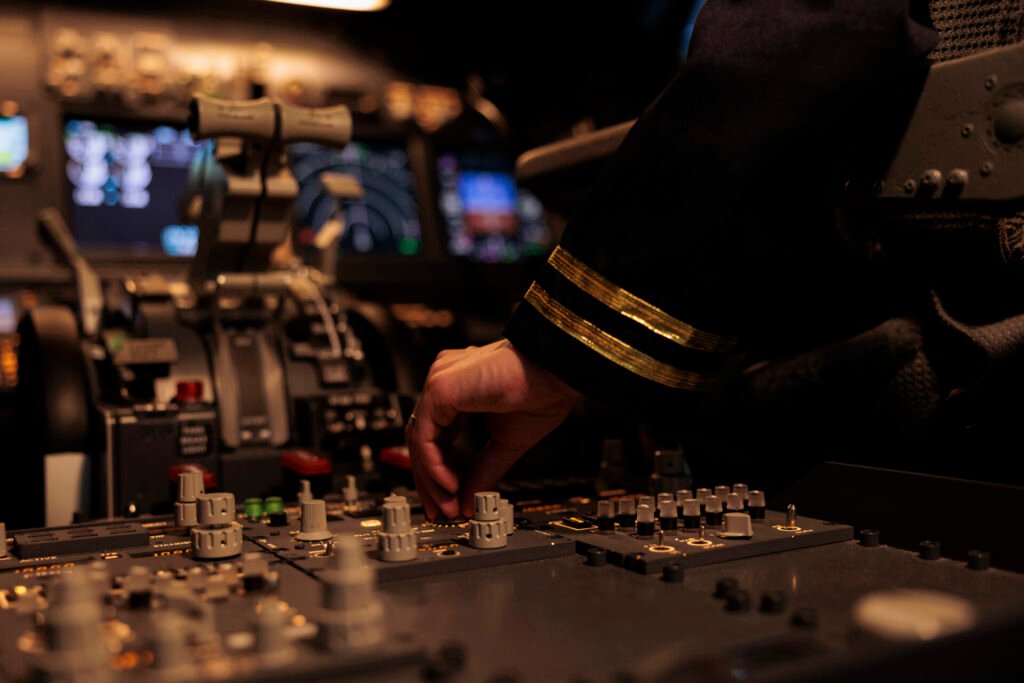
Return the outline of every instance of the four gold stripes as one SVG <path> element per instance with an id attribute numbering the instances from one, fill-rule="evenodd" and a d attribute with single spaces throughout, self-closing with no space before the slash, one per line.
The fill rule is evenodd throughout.
<path id="1" fill-rule="evenodd" d="M 554 299 L 541 287 L 533 283 L 524 297 L 538 312 L 564 332 L 602 356 L 637 375 L 671 388 L 701 391 L 711 388 L 717 381 L 714 377 L 676 368 L 653 358 L 600 329 L 571 311 Z"/>
<path id="2" fill-rule="evenodd" d="M 675 318 L 652 304 L 615 285 L 558 245 L 547 260 L 555 270 L 582 290 L 602 303 L 655 333 L 683 347 L 706 352 L 724 352 L 735 348 L 736 339 L 703 331 Z"/>

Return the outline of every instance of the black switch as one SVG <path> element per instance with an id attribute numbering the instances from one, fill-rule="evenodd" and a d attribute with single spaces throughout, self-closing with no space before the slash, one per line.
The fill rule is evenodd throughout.
<path id="1" fill-rule="evenodd" d="M 761 598 L 760 611 L 766 613 L 777 614 L 783 612 L 786 606 L 786 596 L 784 592 L 776 590 L 777 591 L 769 591 L 764 593 Z"/>
<path id="2" fill-rule="evenodd" d="M 919 557 L 922 559 L 931 561 L 940 559 L 941 555 L 941 546 L 939 542 L 926 540 L 919 543 Z"/>
<path id="3" fill-rule="evenodd" d="M 713 594 L 715 598 L 725 598 L 732 591 L 738 589 L 738 583 L 736 579 L 731 577 L 720 578 L 716 583 L 715 589 Z"/>
<path id="4" fill-rule="evenodd" d="M 599 567 L 607 564 L 607 554 L 605 550 L 600 548 L 592 547 L 587 550 L 586 557 L 586 566 Z"/>
<path id="5" fill-rule="evenodd" d="M 750 596 L 747 590 L 735 589 L 728 593 L 726 597 L 726 610 L 732 612 L 746 612 L 750 610 Z"/>
<path id="6" fill-rule="evenodd" d="M 662 580 L 669 583 L 682 583 L 684 576 L 683 568 L 677 564 L 669 564 L 671 565 L 664 566 L 662 572 Z"/>

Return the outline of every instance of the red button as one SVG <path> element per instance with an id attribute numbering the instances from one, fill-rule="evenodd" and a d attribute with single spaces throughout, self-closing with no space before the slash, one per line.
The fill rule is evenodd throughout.
<path id="1" fill-rule="evenodd" d="M 381 449 L 380 454 L 380 460 L 382 464 L 386 464 L 405 469 L 411 469 L 411 463 L 409 449 L 405 446 L 399 446 L 395 447 L 386 447 Z"/>
<path id="2" fill-rule="evenodd" d="M 175 401 L 180 404 L 185 403 L 195 403 L 201 401 L 203 397 L 203 382 L 200 380 L 191 380 L 187 381 L 177 381 Z"/>
<path id="3" fill-rule="evenodd" d="M 202 472 L 204 489 L 210 490 L 216 488 L 218 484 L 218 480 L 216 474 L 208 470 L 202 465 L 195 463 L 185 463 L 171 466 L 168 471 L 170 482 L 177 485 L 179 474 L 187 472 Z"/>
<path id="4" fill-rule="evenodd" d="M 286 451 L 282 457 L 282 466 L 286 469 L 290 470 L 301 476 L 307 477 L 332 473 L 333 463 L 329 458 L 319 456 L 307 450 L 297 450 Z"/>

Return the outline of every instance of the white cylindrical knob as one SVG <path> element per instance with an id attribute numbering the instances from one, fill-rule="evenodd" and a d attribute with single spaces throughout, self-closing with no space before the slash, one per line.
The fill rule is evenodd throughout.
<path id="1" fill-rule="evenodd" d="M 470 543 L 471 547 L 479 549 L 495 549 L 507 546 L 507 535 L 504 523 L 500 519 L 492 521 L 479 521 L 475 519 L 470 521 Z"/>
<path id="2" fill-rule="evenodd" d="M 507 546 L 507 531 L 500 515 L 500 495 L 496 492 L 479 492 L 474 495 L 474 519 L 470 521 L 470 543 L 471 547 L 482 549 L 495 549 Z"/>
<path id="3" fill-rule="evenodd" d="M 728 495 L 731 491 L 731 487 L 724 485 L 721 485 L 714 487 L 714 494 L 724 501 Z"/>
<path id="4" fill-rule="evenodd" d="M 744 507 L 744 503 L 742 495 L 736 492 L 732 492 L 726 495 L 726 508 L 728 512 L 741 512 Z"/>
<path id="5" fill-rule="evenodd" d="M 129 595 L 135 593 L 143 593 L 151 591 L 154 583 L 154 577 L 145 566 L 137 565 L 129 567 L 129 571 L 122 581 L 122 587 Z"/>
<path id="6" fill-rule="evenodd" d="M 178 475 L 178 498 L 174 505 L 176 526 L 190 528 L 198 525 L 197 497 L 205 493 L 202 472 L 183 472 Z"/>
<path id="7" fill-rule="evenodd" d="M 87 566 L 86 571 L 94 586 L 95 591 L 102 596 L 111 586 L 111 581 L 107 562 L 98 560 L 92 562 Z"/>
<path id="8" fill-rule="evenodd" d="M 695 498 L 683 500 L 683 515 L 689 517 L 700 517 L 700 501 Z"/>
<path id="9" fill-rule="evenodd" d="M 300 530 L 296 535 L 297 539 L 303 541 L 324 541 L 335 535 L 327 529 L 327 519 L 325 502 L 320 499 L 314 499 L 301 503 L 301 511 Z"/>
<path id="10" fill-rule="evenodd" d="M 619 499 L 617 502 L 618 506 L 618 514 L 621 515 L 635 516 L 636 512 L 636 500 L 631 497 Z"/>
<path id="11" fill-rule="evenodd" d="M 378 535 L 379 556 L 382 561 L 389 562 L 409 561 L 415 559 L 418 551 L 416 538 L 411 526 L 410 506 L 404 496 L 389 496 L 384 499 L 382 510 L 384 519 L 383 529 Z"/>
<path id="12" fill-rule="evenodd" d="M 60 576 L 58 580 L 51 584 L 49 596 L 50 606 L 46 613 L 48 629 L 47 633 L 50 649 L 54 651 L 74 651 L 100 646 L 100 634 L 99 627 L 102 616 L 102 610 L 92 582 L 85 572 L 75 570 Z"/>
<path id="13" fill-rule="evenodd" d="M 5 523 L 0 522 L 0 557 L 6 557 L 9 551 L 8 546 L 7 532 Z"/>
<path id="14" fill-rule="evenodd" d="M 766 500 L 764 492 L 759 490 L 750 490 L 748 493 L 748 502 L 750 507 L 759 507 L 763 508 L 766 504 Z"/>
<path id="15" fill-rule="evenodd" d="M 175 502 L 174 506 L 175 512 L 175 526 L 188 528 L 196 526 L 198 523 L 197 503 L 193 502 Z"/>
<path id="16" fill-rule="evenodd" d="M 615 516 L 614 503 L 608 500 L 600 500 L 597 504 L 597 516 L 606 518 Z"/>
<path id="17" fill-rule="evenodd" d="M 735 483 L 732 488 L 732 492 L 740 494 L 746 501 L 749 492 L 749 488 L 747 484 L 743 483 Z"/>
<path id="18" fill-rule="evenodd" d="M 500 518 L 505 525 L 507 535 L 513 535 L 515 528 L 514 523 L 514 505 L 509 501 L 505 499 L 501 499 L 499 503 L 499 514 Z"/>
<path id="19" fill-rule="evenodd" d="M 38 659 L 36 666 L 37 671 L 33 680 L 56 681 L 85 681 L 104 683 L 113 680 L 113 671 L 109 664 L 110 654 L 105 645 L 102 628 L 103 615 L 101 603 L 95 591 L 93 582 L 84 571 L 73 570 L 60 576 L 50 585 L 49 606 L 45 613 L 46 652 Z"/>
<path id="20" fill-rule="evenodd" d="M 667 499 L 659 502 L 659 515 L 663 518 L 669 517 L 669 518 L 678 516 L 678 511 L 676 503 L 674 499 Z"/>
<path id="21" fill-rule="evenodd" d="M 724 527 L 721 535 L 726 537 L 743 538 L 750 538 L 753 533 L 752 522 L 749 514 L 741 512 L 729 512 L 724 515 Z"/>
<path id="22" fill-rule="evenodd" d="M 235 501 L 233 493 L 223 492 L 216 493 L 204 493 L 197 495 L 196 500 L 199 524 L 206 526 L 218 526 L 229 525 L 234 521 L 235 513 Z"/>
<path id="23" fill-rule="evenodd" d="M 685 500 L 690 499 L 694 497 L 691 490 L 687 489 L 681 489 L 676 492 L 676 500 L 677 506 L 681 506 Z"/>
<path id="24" fill-rule="evenodd" d="M 418 551 L 418 545 L 414 534 L 410 531 L 403 533 L 379 533 L 378 538 L 379 560 L 386 562 L 404 562 L 416 559 Z"/>
<path id="25" fill-rule="evenodd" d="M 203 478 L 203 474 L 200 472 L 191 471 L 178 473 L 178 496 L 177 500 L 184 503 L 191 502 L 195 502 L 199 495 L 205 493 Z"/>
<path id="26" fill-rule="evenodd" d="M 319 625 L 318 639 L 321 647 L 334 652 L 338 652 L 377 645 L 384 640 L 385 635 L 383 606 L 375 592 L 376 576 L 374 570 L 369 567 L 361 543 L 352 536 L 339 536 L 336 543 L 334 555 L 329 558 L 329 567 L 318 575 L 322 585 L 322 606 L 316 614 Z"/>
<path id="27" fill-rule="evenodd" d="M 152 668 L 159 673 L 157 679 L 183 680 L 188 676 L 194 674 L 194 666 L 187 640 L 189 625 L 179 614 L 171 610 L 163 610 L 159 612 L 152 612 L 153 638 L 152 646 L 153 654 Z"/>
<path id="28" fill-rule="evenodd" d="M 479 492 L 474 495 L 474 519 L 481 522 L 488 521 L 498 521 L 500 518 L 500 495 L 496 492 Z"/>
<path id="29" fill-rule="evenodd" d="M 409 504 L 404 496 L 389 496 L 384 499 L 382 507 L 383 521 L 383 531 L 387 533 L 401 533 L 408 532 L 411 528 L 411 513 Z"/>
<path id="30" fill-rule="evenodd" d="M 722 501 L 717 495 L 709 495 L 704 502 L 706 513 L 710 513 L 713 514 L 722 512 Z"/>
<path id="31" fill-rule="evenodd" d="M 707 497 L 711 496 L 714 492 L 708 488 L 696 488 L 695 498 L 703 504 Z"/>
<path id="32" fill-rule="evenodd" d="M 224 526 L 213 526 L 209 527 L 199 526 L 191 528 L 191 535 L 193 551 L 193 558 L 204 560 L 218 560 L 225 559 L 239 555 L 242 551 L 243 539 L 241 526 L 236 523 Z"/>
<path id="33" fill-rule="evenodd" d="M 257 654 L 265 663 L 279 664 L 289 661 L 294 657 L 295 653 L 286 632 L 287 624 L 287 605 L 274 597 L 260 601 L 256 608 L 254 621 L 255 639 L 255 650 Z"/>
<path id="34" fill-rule="evenodd" d="M 343 611 L 363 608 L 371 601 L 375 586 L 375 575 L 373 570 L 368 566 L 362 544 L 352 536 L 340 536 L 335 543 L 335 552 L 328 560 L 328 568 L 318 575 L 325 587 L 323 598 L 323 606 L 334 611 Z"/>

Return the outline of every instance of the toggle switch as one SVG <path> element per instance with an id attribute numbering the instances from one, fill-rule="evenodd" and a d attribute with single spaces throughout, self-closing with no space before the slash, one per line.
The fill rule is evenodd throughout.
<path id="1" fill-rule="evenodd" d="M 704 515 L 708 527 L 719 527 L 722 523 L 722 500 L 715 495 L 710 495 L 705 500 L 704 506 L 705 510 Z"/>
<path id="2" fill-rule="evenodd" d="M 617 500 L 617 520 L 620 527 L 627 528 L 631 528 L 635 525 L 636 519 L 636 501 L 633 497 L 628 497 Z"/>
<path id="3" fill-rule="evenodd" d="M 701 505 L 698 499 L 692 498 L 684 500 L 683 505 L 683 528 L 689 530 L 695 530 L 699 528 L 700 522 Z"/>
<path id="4" fill-rule="evenodd" d="M 748 512 L 753 520 L 765 520 L 766 501 L 764 492 L 759 490 L 750 490 L 747 495 L 747 500 Z"/>
<path id="5" fill-rule="evenodd" d="M 636 528 L 636 532 L 638 537 L 646 538 L 654 535 L 655 527 L 655 516 L 653 507 L 646 503 L 642 503 L 637 507 Z"/>
<path id="6" fill-rule="evenodd" d="M 663 531 L 675 531 L 678 527 L 678 513 L 675 501 L 674 499 L 667 499 L 659 502 L 659 510 L 660 526 Z"/>
<path id="7" fill-rule="evenodd" d="M 614 502 L 607 500 L 600 500 L 597 505 L 597 515 L 596 515 L 598 530 L 604 533 L 610 533 L 614 531 L 615 527 L 615 517 Z"/>

